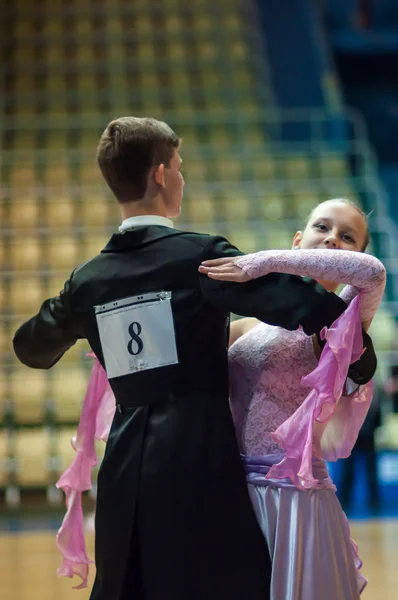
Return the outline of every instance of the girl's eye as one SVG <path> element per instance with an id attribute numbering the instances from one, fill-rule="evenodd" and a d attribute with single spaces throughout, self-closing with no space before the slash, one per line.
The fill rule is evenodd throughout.
<path id="1" fill-rule="evenodd" d="M 327 229 L 326 225 L 325 225 L 321 223 L 320 224 L 316 224 L 315 227 L 322 231 L 326 231 Z"/>
<path id="2" fill-rule="evenodd" d="M 346 234 L 343 237 L 344 240 L 350 243 L 355 243 L 355 241 L 350 235 Z"/>

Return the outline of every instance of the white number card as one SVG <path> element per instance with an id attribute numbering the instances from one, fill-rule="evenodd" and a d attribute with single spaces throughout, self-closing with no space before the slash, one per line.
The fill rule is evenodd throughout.
<path id="1" fill-rule="evenodd" d="M 134 373 L 140 371 L 158 368 L 178 363 L 174 324 L 171 305 L 171 292 L 150 293 L 111 302 L 103 305 L 95 306 L 95 310 L 99 333 L 107 374 L 109 379 Z"/>

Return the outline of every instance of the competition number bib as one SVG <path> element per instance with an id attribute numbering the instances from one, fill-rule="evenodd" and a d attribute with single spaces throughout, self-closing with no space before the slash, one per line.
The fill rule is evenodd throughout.
<path id="1" fill-rule="evenodd" d="M 140 371 L 158 368 L 178 363 L 174 324 L 171 305 L 171 292 L 161 292 L 146 294 L 114 301 L 103 305 L 95 306 L 95 311 L 108 379 L 135 373 Z"/>

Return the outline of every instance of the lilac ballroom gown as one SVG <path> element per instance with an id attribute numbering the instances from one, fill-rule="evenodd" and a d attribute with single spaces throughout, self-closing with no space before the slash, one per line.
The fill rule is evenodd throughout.
<path id="1" fill-rule="evenodd" d="M 270 467 L 281 461 L 284 451 L 270 435 L 294 414 L 307 397 L 309 390 L 301 384 L 301 379 L 317 367 L 312 338 L 307 336 L 300 330 L 288 331 L 276 326 L 260 323 L 232 344 L 229 352 L 230 402 L 239 445 L 246 470 L 250 496 L 270 553 L 272 562 L 271 600 L 357 600 L 367 581 L 360 571 L 361 564 L 355 543 L 351 540 L 348 522 L 335 493 L 335 487 L 329 476 L 325 462 L 319 458 L 313 458 L 313 475 L 317 481 L 313 489 L 300 489 L 289 479 L 265 479 Z M 341 294 L 348 303 L 360 292 L 362 321 L 373 316 L 382 297 L 385 284 L 385 269 L 377 259 L 364 254 L 345 252 L 349 259 L 356 254 L 354 261 L 344 265 L 340 254 L 337 266 L 332 260 L 337 251 L 267 251 L 243 257 L 238 263 L 251 277 L 257 277 L 272 271 L 294 273 L 349 283 L 351 278 L 356 287 L 347 286 Z M 311 257 L 317 259 L 310 267 Z"/>

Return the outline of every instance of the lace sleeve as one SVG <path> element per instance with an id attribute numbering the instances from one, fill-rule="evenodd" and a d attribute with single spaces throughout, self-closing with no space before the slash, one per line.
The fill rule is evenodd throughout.
<path id="1" fill-rule="evenodd" d="M 356 288 L 350 285 L 346 285 L 341 291 L 338 295 L 344 300 L 347 305 L 351 303 L 353 299 L 357 296 L 359 292 L 358 288 Z"/>
<path id="2" fill-rule="evenodd" d="M 386 281 L 386 271 L 384 265 L 376 258 L 368 254 L 343 250 L 269 250 L 243 256 L 237 260 L 236 264 L 241 268 L 253 279 L 274 272 L 285 273 L 311 277 L 315 279 L 349 284 L 343 291 L 341 296 L 346 302 L 350 302 L 357 293 L 361 292 L 361 320 L 364 322 L 372 319 L 381 301 L 384 292 Z"/>

